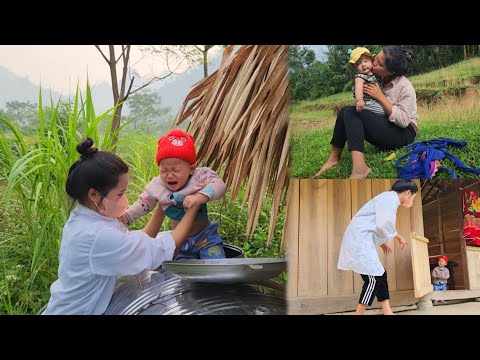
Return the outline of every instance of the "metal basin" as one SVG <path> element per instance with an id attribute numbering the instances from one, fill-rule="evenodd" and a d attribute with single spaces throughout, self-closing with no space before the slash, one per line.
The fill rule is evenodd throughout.
<path id="1" fill-rule="evenodd" d="M 162 268 L 170 271 L 188 280 L 195 281 L 217 283 L 230 283 L 268 280 L 277 276 L 287 268 L 287 260 L 275 258 L 229 258 L 225 259 L 190 259 L 171 261 L 167 261 L 162 264 Z"/>
<path id="2" fill-rule="evenodd" d="M 173 314 L 220 315 L 285 315 L 287 311 L 284 286 L 272 280 L 262 281 L 246 281 L 233 284 L 198 282 L 180 277 L 165 269 L 160 268 L 154 271 L 145 271 L 136 276 L 124 277 L 118 280 L 112 299 L 105 313 L 107 315 L 169 315 Z M 223 260 L 256 260 L 254 259 L 242 259 L 243 251 L 235 246 L 224 244 L 225 254 L 236 258 L 222 259 Z"/>
<path id="3" fill-rule="evenodd" d="M 166 270 L 146 271 L 139 275 L 130 277 L 127 281 L 117 284 L 111 301 L 105 313 L 107 315 L 257 315 L 285 315 L 287 312 L 285 296 L 285 287 L 273 281 L 249 283 L 221 284 L 198 282 L 193 282 L 181 278 Z"/>

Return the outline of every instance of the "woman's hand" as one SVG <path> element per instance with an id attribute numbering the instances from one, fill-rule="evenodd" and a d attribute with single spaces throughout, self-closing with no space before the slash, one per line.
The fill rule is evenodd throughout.
<path id="1" fill-rule="evenodd" d="M 390 247 L 388 247 L 385 243 L 379 246 L 382 248 L 382 249 L 385 255 L 388 255 L 392 253 L 392 251 Z"/>
<path id="2" fill-rule="evenodd" d="M 408 246 L 408 244 L 406 240 L 405 240 L 399 233 L 396 237 L 400 245 L 400 248 L 403 249 L 404 249 L 405 246 Z"/>
<path id="3" fill-rule="evenodd" d="M 367 82 L 363 85 L 363 89 L 364 93 L 368 94 L 369 96 L 378 101 L 384 97 L 384 95 L 378 84 L 374 84 L 368 83 Z"/>

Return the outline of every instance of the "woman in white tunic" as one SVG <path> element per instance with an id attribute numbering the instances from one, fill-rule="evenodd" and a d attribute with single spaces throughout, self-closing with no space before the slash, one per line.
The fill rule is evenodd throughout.
<path id="1" fill-rule="evenodd" d="M 134 275 L 146 270 L 157 269 L 165 260 L 171 260 L 180 249 L 187 237 L 198 211 L 198 206 L 187 210 L 185 215 L 175 230 L 157 235 L 164 218 L 163 210 L 158 206 L 150 220 L 142 230 L 130 231 L 116 218 L 124 213 L 128 205 L 128 200 L 125 194 L 129 181 L 127 164 L 116 154 L 106 151 L 99 151 L 93 146 L 93 140 L 88 138 L 77 145 L 77 150 L 81 155 L 81 159 L 75 162 L 70 168 L 66 184 L 66 192 L 70 197 L 78 202 L 63 229 L 59 258 L 58 279 L 51 286 L 51 296 L 44 314 L 73 314 L 92 315 L 104 313 L 113 295 L 116 277 L 126 275 Z"/>
<path id="2" fill-rule="evenodd" d="M 418 191 L 417 185 L 412 180 L 399 180 L 392 185 L 392 190 L 381 193 L 366 203 L 353 217 L 344 234 L 340 251 L 337 268 L 341 270 L 350 270 L 360 274 L 364 282 L 356 312 L 363 315 L 367 307 L 371 305 L 375 296 L 380 303 L 384 314 L 389 315 L 393 314 L 389 302 L 389 295 L 386 271 L 380 261 L 376 247 L 380 246 L 386 255 L 390 254 L 391 250 L 386 244 L 387 240 L 397 239 L 402 249 L 407 245 L 407 241 L 396 231 L 396 214 L 399 205 L 409 208 L 413 205 L 413 201 Z"/>

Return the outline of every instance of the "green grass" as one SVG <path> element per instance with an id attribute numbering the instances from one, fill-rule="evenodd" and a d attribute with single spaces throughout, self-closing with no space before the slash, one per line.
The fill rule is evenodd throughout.
<path id="1" fill-rule="evenodd" d="M 292 113 L 290 117 L 289 116 L 289 121 L 294 122 L 299 121 L 312 122 L 316 122 L 327 119 L 327 120 L 331 118 L 335 114 L 329 109 L 325 110 L 314 110 L 306 112 L 300 112 Z"/>
<path id="2" fill-rule="evenodd" d="M 414 87 L 443 87 L 448 86 L 448 87 L 461 84 L 471 85 L 480 83 L 480 58 L 473 58 L 466 61 L 462 61 L 456 64 L 451 65 L 445 68 L 424 74 L 419 75 L 409 78 Z"/>
<path id="3" fill-rule="evenodd" d="M 333 128 L 306 131 L 299 128 L 292 136 L 291 149 L 292 178 L 312 178 L 318 169 L 327 161 L 331 148 L 330 141 Z M 451 153 L 469 167 L 480 168 L 480 115 L 476 121 L 425 122 L 421 124 L 421 135 L 419 140 L 426 140 L 441 136 L 468 142 L 467 146 L 462 149 L 448 149 Z M 394 161 L 383 160 L 393 152 L 389 151 L 380 151 L 366 142 L 365 151 L 365 160 L 372 170 L 367 178 L 398 178 L 398 171 L 393 167 Z M 351 173 L 351 158 L 349 152 L 344 150 L 342 163 L 322 174 L 321 178 L 348 178 Z M 456 171 L 459 178 L 478 178 L 478 176 L 460 169 L 449 160 L 445 160 L 441 164 Z M 444 179 L 452 178 L 445 172 L 438 172 L 435 178 Z M 397 158 L 407 153 L 407 149 L 403 148 L 396 151 Z"/>
<path id="4" fill-rule="evenodd" d="M 424 140 L 440 137 L 447 137 L 461 141 L 467 141 L 468 145 L 463 149 L 450 151 L 469 167 L 480 168 L 480 148 L 479 144 L 480 132 L 480 90 L 476 83 L 480 78 L 480 60 L 475 58 L 464 62 L 461 62 L 440 70 L 409 78 L 417 89 L 419 124 L 421 130 L 419 140 Z M 292 128 L 291 147 L 292 178 L 312 178 L 319 168 L 326 162 L 331 150 L 330 142 L 336 117 L 332 110 L 337 105 L 344 105 L 352 101 L 350 93 L 342 93 L 320 99 L 293 104 L 290 109 L 290 124 Z M 392 152 L 382 152 L 365 142 L 366 161 L 372 170 L 368 178 L 396 178 L 399 172 L 393 167 L 394 161 L 383 160 Z M 343 161 L 334 168 L 323 173 L 321 178 L 348 178 L 351 173 L 351 157 L 347 150 L 343 152 Z M 444 160 L 444 165 L 456 171 L 459 178 L 478 178 L 473 174 L 459 169 L 448 160 Z M 437 178 L 451 178 L 446 172 L 437 173 Z M 397 158 L 406 153 L 407 149 L 401 149 L 396 152 Z"/>
<path id="5" fill-rule="evenodd" d="M 290 107 L 290 117 L 294 116 L 293 114 L 297 113 L 301 113 L 313 111 L 324 110 L 328 109 L 331 110 L 333 109 L 335 105 L 351 103 L 353 102 L 352 93 L 350 92 L 345 92 L 314 100 L 298 102 L 299 103 L 293 103 Z"/>

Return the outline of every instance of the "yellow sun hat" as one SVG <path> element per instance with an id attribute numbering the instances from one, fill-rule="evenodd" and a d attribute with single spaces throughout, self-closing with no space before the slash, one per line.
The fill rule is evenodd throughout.
<path id="1" fill-rule="evenodd" d="M 363 47 L 358 47 L 352 50 L 349 50 L 350 55 L 350 59 L 348 63 L 348 67 L 353 67 L 358 60 L 359 60 L 362 55 L 366 55 L 372 58 L 372 60 L 375 56 L 375 54 L 371 54 L 369 50 L 367 48 Z"/>

